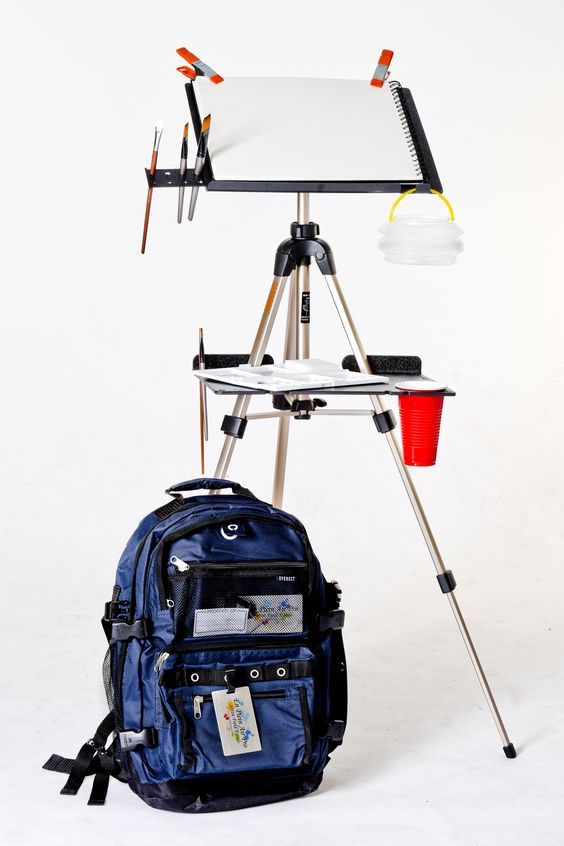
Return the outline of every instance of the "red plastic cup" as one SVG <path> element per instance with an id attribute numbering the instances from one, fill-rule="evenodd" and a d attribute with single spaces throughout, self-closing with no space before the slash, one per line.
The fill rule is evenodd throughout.
<path id="1" fill-rule="evenodd" d="M 431 466 L 436 463 L 436 459 L 444 395 L 414 394 L 399 394 L 399 408 L 403 449 L 404 463 L 409 466 Z"/>

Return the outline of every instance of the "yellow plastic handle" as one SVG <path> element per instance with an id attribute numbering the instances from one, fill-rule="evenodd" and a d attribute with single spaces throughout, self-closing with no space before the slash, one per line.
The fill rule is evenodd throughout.
<path id="1" fill-rule="evenodd" d="M 443 201 L 447 207 L 449 212 L 450 220 L 454 221 L 455 217 L 453 208 L 451 204 L 444 194 L 431 188 L 430 193 L 435 195 Z M 396 209 L 399 204 L 406 196 L 415 192 L 417 188 L 412 188 L 402 194 L 396 199 L 391 208 L 388 219 L 391 223 L 393 220 L 393 216 Z"/>

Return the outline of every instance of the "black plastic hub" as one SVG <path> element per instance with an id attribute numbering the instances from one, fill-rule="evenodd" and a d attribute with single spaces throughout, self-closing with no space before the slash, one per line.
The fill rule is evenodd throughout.
<path id="1" fill-rule="evenodd" d="M 319 226 L 313 222 L 302 224 L 293 221 L 291 225 L 291 237 L 280 244 L 277 250 L 274 269 L 274 275 L 280 277 L 287 277 L 299 265 L 308 265 L 313 257 L 317 263 L 321 273 L 325 276 L 335 275 L 336 268 L 331 249 L 327 242 L 318 237 Z"/>
<path id="2" fill-rule="evenodd" d="M 319 398 L 315 398 L 311 399 L 294 399 L 291 406 L 291 410 L 296 413 L 295 420 L 309 420 L 311 417 L 311 412 L 315 411 L 315 409 L 327 406 L 327 402 Z"/>
<path id="3" fill-rule="evenodd" d="M 291 238 L 310 239 L 315 239 L 319 234 L 320 230 L 319 225 L 313 222 L 303 223 L 293 222 L 291 225 Z"/>

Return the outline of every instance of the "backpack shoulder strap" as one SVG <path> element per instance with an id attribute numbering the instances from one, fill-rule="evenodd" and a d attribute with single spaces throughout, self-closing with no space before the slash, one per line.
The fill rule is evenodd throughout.
<path id="1" fill-rule="evenodd" d="M 60 792 L 64 795 L 76 795 L 86 777 L 94 774 L 94 780 L 88 804 L 93 805 L 100 805 L 104 804 L 109 784 L 110 776 L 123 780 L 121 776 L 121 768 L 115 756 L 113 744 L 107 747 L 108 741 L 115 729 L 115 717 L 112 710 L 99 725 L 92 738 L 82 745 L 75 759 L 65 758 L 56 754 L 51 755 L 47 762 L 43 765 L 43 769 L 68 774 L 68 779 Z"/>

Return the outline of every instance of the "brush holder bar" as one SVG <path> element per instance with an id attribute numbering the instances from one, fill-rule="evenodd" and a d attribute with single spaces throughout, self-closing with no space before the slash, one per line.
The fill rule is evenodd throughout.
<path id="1" fill-rule="evenodd" d="M 157 169 L 153 175 L 150 173 L 149 169 L 145 169 L 146 176 L 149 187 L 156 188 L 163 188 L 170 187 L 174 188 L 185 187 L 204 187 L 208 183 L 201 177 L 195 177 L 194 173 L 194 169 L 187 169 L 183 176 L 180 175 L 180 171 L 177 167 L 176 169 Z"/>

